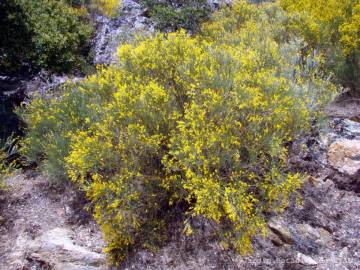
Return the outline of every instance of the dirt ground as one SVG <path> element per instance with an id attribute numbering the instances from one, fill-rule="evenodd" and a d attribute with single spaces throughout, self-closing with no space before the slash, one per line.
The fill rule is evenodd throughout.
<path id="1" fill-rule="evenodd" d="M 69 186 L 65 187 L 54 187 L 44 176 L 31 173 L 22 173 L 20 172 L 10 177 L 6 180 L 7 190 L 0 195 L 1 204 L 0 214 L 1 218 L 0 223 L 0 270 L 20 269 L 45 269 L 40 267 L 34 268 L 33 265 L 40 264 L 29 257 L 28 250 L 29 243 L 33 241 L 43 233 L 58 228 L 66 229 L 70 232 L 74 245 L 81 246 L 92 252 L 101 253 L 104 245 L 98 228 L 84 209 L 84 204 L 79 200 L 73 187 Z"/>

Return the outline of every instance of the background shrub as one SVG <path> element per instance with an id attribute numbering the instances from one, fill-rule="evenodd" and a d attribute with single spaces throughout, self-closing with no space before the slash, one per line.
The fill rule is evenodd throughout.
<path id="1" fill-rule="evenodd" d="M 11 69 L 16 71 L 26 62 L 38 67 L 50 69 L 57 71 L 68 71 L 75 68 L 79 68 L 85 61 L 83 56 L 87 53 L 90 38 L 93 30 L 88 17 L 86 9 L 81 5 L 74 8 L 64 0 L 7 0 L 0 3 L 0 23 L 3 28 L 0 38 L 0 65 L 2 69 L 8 73 Z"/>
<path id="2" fill-rule="evenodd" d="M 289 31 L 294 32 L 298 35 L 301 35 L 308 43 L 311 49 L 316 49 L 325 55 L 326 62 L 324 64 L 324 68 L 335 75 L 335 80 L 354 91 L 359 93 L 360 77 L 360 4 L 359 0 L 344 0 L 340 1 L 334 0 L 326 0 L 316 1 L 316 5 L 313 0 L 280 0 L 281 7 L 292 15 L 289 26 Z"/>
<path id="3" fill-rule="evenodd" d="M 149 14 L 152 18 L 156 24 L 157 28 L 162 31 L 173 31 L 177 30 L 181 28 L 191 31 L 196 31 L 200 23 L 208 19 L 212 11 L 211 7 L 206 0 L 196 0 L 198 1 L 190 0 L 159 0 L 161 1 L 153 0 L 141 0 L 140 3 L 148 10 Z"/>
<path id="4" fill-rule="evenodd" d="M 10 1 L 0 1 L 0 23 L 1 27 L 0 36 L 0 70 L 10 70 L 8 69 L 16 70 L 21 64 L 22 60 L 25 56 L 24 48 L 26 48 L 31 42 L 31 36 L 26 26 L 26 23 L 23 18 L 24 14 L 20 6 L 14 1 L 8 0 Z"/>
<path id="5" fill-rule="evenodd" d="M 171 210 L 183 204 L 186 217 L 203 216 L 215 224 L 219 238 L 245 255 L 251 248 L 251 237 L 258 233 L 265 234 L 265 213 L 282 211 L 287 204 L 290 196 L 301 184 L 302 176 L 287 168 L 287 144 L 309 130 L 310 122 L 317 119 L 322 108 L 332 96 L 335 87 L 324 79 L 318 68 L 322 60 L 315 53 L 303 54 L 306 43 L 289 37 L 283 22 L 288 20 L 285 13 L 274 4 L 255 6 L 239 1 L 214 16 L 213 20 L 202 27 L 201 34 L 192 37 L 183 31 L 140 39 L 133 44 L 124 45 L 119 48 L 120 64 L 99 70 L 96 74 L 77 84 L 65 86 L 62 97 L 36 99 L 21 113 L 28 127 L 22 150 L 28 161 L 40 163 L 54 177 L 68 177 L 84 190 L 94 206 L 94 215 L 101 227 L 108 245 L 107 251 L 114 261 L 122 260 L 133 245 L 150 246 L 162 241 L 163 233 Z"/>

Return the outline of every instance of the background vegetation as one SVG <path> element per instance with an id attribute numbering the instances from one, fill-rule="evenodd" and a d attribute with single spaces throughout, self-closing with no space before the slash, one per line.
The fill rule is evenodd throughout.
<path id="1" fill-rule="evenodd" d="M 7 73 L 10 71 L 17 71 L 26 63 L 30 64 L 34 68 L 38 67 L 56 71 L 69 71 L 75 68 L 79 68 L 84 62 L 84 57 L 89 49 L 89 40 L 93 30 L 86 9 L 82 6 L 72 6 L 63 0 L 7 0 L 0 3 L 0 23 L 3 27 L 0 35 L 0 64 L 1 70 Z"/>
<path id="2" fill-rule="evenodd" d="M 209 19 L 212 9 L 207 0 L 200 0 L 196 1 L 190 0 L 140 0 L 140 2 L 144 8 L 146 8 L 149 14 L 155 23 L 157 28 L 161 31 L 173 31 L 177 30 L 181 28 L 185 29 L 189 31 L 196 31 L 198 28 L 200 23 L 208 19 Z"/>
<path id="3" fill-rule="evenodd" d="M 350 89 L 355 93 L 359 94 L 360 76 L 360 0 L 322 0 L 314 2 L 313 0 L 281 0 L 280 3 L 282 8 L 290 13 L 289 32 L 294 32 L 304 38 L 307 42 L 310 50 L 316 49 L 323 54 L 326 60 L 323 67 L 327 72 L 333 73 L 335 81 Z"/>
<path id="4" fill-rule="evenodd" d="M 87 66 L 92 62 L 89 58 L 90 42 L 94 28 L 88 12 L 92 9 L 112 17 L 122 2 L 118 0 L 22 0 L 7 0 L 0 3 L 0 24 L 2 28 L 0 32 L 0 72 L 8 74 L 19 72 L 24 65 L 31 66 L 31 69 L 44 68 L 50 71 L 63 72 L 85 71 Z"/>
<path id="5" fill-rule="evenodd" d="M 94 208 L 94 215 L 101 227 L 108 244 L 107 251 L 115 263 L 123 260 L 131 247 L 140 245 L 150 247 L 162 242 L 171 213 L 175 211 L 185 215 L 186 232 L 191 233 L 191 219 L 198 216 L 205 217 L 213 226 L 224 246 L 230 246 L 244 254 L 251 250 L 251 237 L 259 233 L 265 234 L 266 213 L 283 211 L 290 197 L 301 185 L 303 176 L 287 168 L 287 145 L 310 129 L 310 123 L 316 123 L 322 109 L 332 97 L 336 87 L 324 78 L 322 69 L 324 60 L 300 31 L 289 32 L 289 23 L 295 19 L 276 4 L 270 3 L 257 6 L 236 0 L 232 7 L 223 9 L 212 17 L 211 21 L 201 27 L 199 34 L 192 36 L 182 30 L 165 35 L 159 33 L 152 37 L 138 39 L 134 44 L 119 47 L 119 65 L 101 69 L 81 83 L 66 85 L 62 96 L 54 98 L 39 97 L 20 113 L 28 127 L 22 150 L 30 163 L 38 163 L 54 179 L 70 179 L 85 191 Z"/>

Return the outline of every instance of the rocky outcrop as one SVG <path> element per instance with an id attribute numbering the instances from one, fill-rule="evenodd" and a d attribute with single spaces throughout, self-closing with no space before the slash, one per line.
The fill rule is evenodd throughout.
<path id="1" fill-rule="evenodd" d="M 145 34 L 154 31 L 154 26 L 145 15 L 145 11 L 141 8 L 140 4 L 135 1 L 129 0 L 123 0 L 121 6 L 120 15 L 111 19 L 101 15 L 97 15 L 96 18 L 97 28 L 94 40 L 94 64 L 111 64 L 117 62 L 116 52 L 119 45 L 132 39 L 137 34 Z"/>
<path id="2" fill-rule="evenodd" d="M 330 144 L 328 151 L 328 161 L 330 165 L 339 172 L 345 175 L 345 177 L 349 177 L 353 179 L 360 178 L 360 122 L 352 121 L 348 119 L 343 120 L 335 119 L 334 124 L 335 128 L 333 138 L 334 138 Z"/>

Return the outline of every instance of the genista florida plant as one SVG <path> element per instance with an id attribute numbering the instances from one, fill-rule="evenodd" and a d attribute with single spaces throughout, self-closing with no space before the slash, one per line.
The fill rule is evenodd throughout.
<path id="1" fill-rule="evenodd" d="M 96 74 L 75 85 L 67 85 L 62 96 L 55 98 L 38 97 L 21 113 L 28 127 L 22 150 L 30 162 L 38 162 L 51 176 L 69 178 L 85 191 L 94 208 L 94 217 L 100 225 L 107 244 L 107 252 L 114 262 L 122 261 L 131 247 L 138 246 L 152 247 L 162 242 L 171 211 L 180 204 L 187 218 L 187 233 L 191 233 L 191 218 L 201 216 L 214 223 L 220 241 L 244 254 L 251 251 L 251 240 L 254 235 L 266 233 L 266 219 L 264 213 L 283 211 L 290 197 L 301 185 L 303 176 L 287 169 L 287 144 L 309 130 L 311 121 L 315 121 L 334 91 L 334 86 L 322 78 L 318 68 L 321 58 L 312 53 L 304 56 L 300 53 L 305 45 L 300 39 L 289 39 L 285 29 L 286 14 L 273 3 L 254 6 L 237 0 L 231 9 L 225 9 L 216 14 L 210 22 L 202 26 L 201 34 L 192 37 L 183 31 L 139 39 L 133 44 L 123 45 L 118 49 L 120 65 L 99 69 Z"/>

